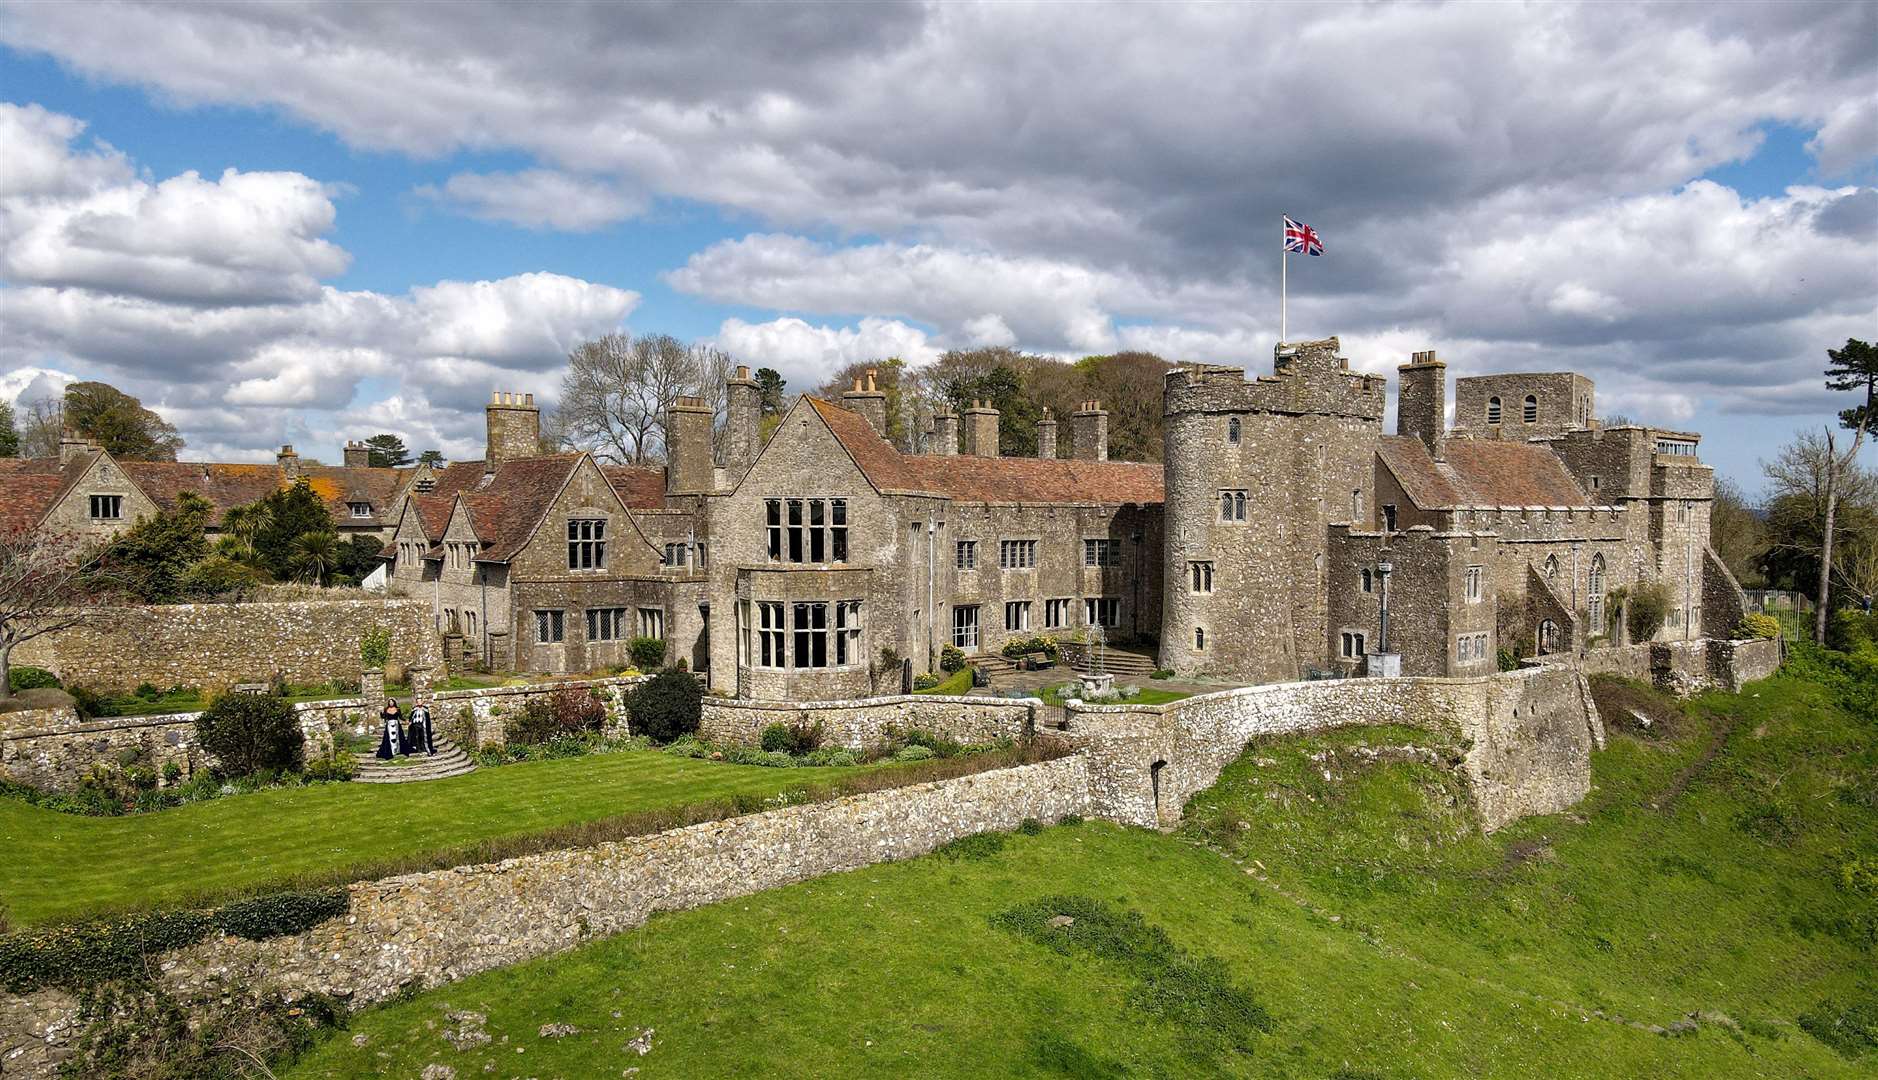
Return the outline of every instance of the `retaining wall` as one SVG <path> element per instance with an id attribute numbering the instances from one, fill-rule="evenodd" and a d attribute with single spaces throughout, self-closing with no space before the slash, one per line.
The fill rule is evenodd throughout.
<path id="1" fill-rule="evenodd" d="M 1037 700 L 931 695 L 899 695 L 843 701 L 799 703 L 705 698 L 700 733 L 706 739 L 736 744 L 757 745 L 763 728 L 774 723 L 822 726 L 824 744 L 859 750 L 886 742 L 889 728 L 916 728 L 971 744 L 1025 736 L 1034 730 Z"/>
<path id="2" fill-rule="evenodd" d="M 1782 658 L 1782 643 L 1777 639 L 1698 639 L 1681 641 L 1655 642 L 1590 650 L 1580 657 L 1557 661 L 1550 656 L 1536 662 L 1542 665 L 1557 663 L 1574 665 L 1587 674 L 1608 673 L 1649 682 L 1664 690 L 1684 695 L 1707 689 L 1737 691 L 1746 683 L 1770 676 L 1777 670 Z"/>
<path id="3" fill-rule="evenodd" d="M 164 764 L 175 761 L 186 779 L 211 763 L 197 745 L 195 725 L 199 712 L 82 720 L 69 708 L 0 713 L 0 776 L 47 790 L 68 791 L 80 786 L 95 765 L 111 765 L 132 757 L 155 767 L 160 775 Z M 427 694 L 438 729 L 446 733 L 474 730 L 474 742 L 465 749 L 503 744 L 505 721 L 534 698 L 547 697 L 567 688 L 595 690 L 607 708 L 607 734 L 628 734 L 626 695 L 644 676 L 561 681 Z M 309 758 L 332 752 L 335 735 L 349 731 L 374 731 L 382 701 L 376 698 L 346 698 L 296 704 Z"/>
<path id="4" fill-rule="evenodd" d="M 1564 667 L 1471 678 L 1352 679 L 1264 685 L 1193 697 L 1159 706 L 1102 706 L 1073 702 L 1066 709 L 1064 736 L 1089 757 L 1095 814 L 1148 827 L 1175 825 L 1188 798 L 1212 784 L 1254 737 L 1365 724 L 1403 724 L 1442 733 L 1468 747 L 1464 766 L 1477 799 L 1483 826 L 1491 830 L 1527 814 L 1558 812 L 1578 802 L 1589 790 L 1591 748 L 1602 744 L 1603 732 L 1582 674 Z"/>
<path id="5" fill-rule="evenodd" d="M 358 642 L 366 629 L 383 626 L 391 631 L 389 668 L 396 672 L 411 667 L 435 667 L 441 663 L 440 647 L 428 601 L 371 597 L 345 600 L 137 606 L 105 609 L 82 625 L 25 642 L 14 650 L 12 663 L 43 667 L 56 673 L 67 684 L 126 691 L 144 683 L 165 687 L 178 685 L 220 688 L 243 683 L 266 682 L 277 674 L 294 683 L 316 683 L 337 677 L 358 678 L 362 668 Z"/>
<path id="6" fill-rule="evenodd" d="M 1068 758 L 782 809 L 606 844 L 352 885 L 349 913 L 303 933 L 258 942 L 220 935 L 155 958 L 160 979 L 187 1001 L 242 994 L 323 992 L 343 998 L 355 1008 L 381 1002 L 408 986 L 426 988 L 566 949 L 642 925 L 654 912 L 692 908 L 875 863 L 921 855 L 950 840 L 981 831 L 1013 829 L 1028 817 L 1047 822 L 1089 811 L 1089 777 L 1082 757 Z M 75 1032 L 76 1000 L 66 993 L 43 991 L 29 996 L 0 995 L 0 1053 L 20 1052 L 2 1065 L 8 1075 L 49 1075 Z"/>

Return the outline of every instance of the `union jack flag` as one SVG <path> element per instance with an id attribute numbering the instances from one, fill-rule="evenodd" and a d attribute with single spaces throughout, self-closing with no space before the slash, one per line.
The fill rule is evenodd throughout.
<path id="1" fill-rule="evenodd" d="M 1284 251 L 1306 253 L 1312 256 L 1322 256 L 1324 248 L 1318 234 L 1311 227 L 1284 216 Z"/>

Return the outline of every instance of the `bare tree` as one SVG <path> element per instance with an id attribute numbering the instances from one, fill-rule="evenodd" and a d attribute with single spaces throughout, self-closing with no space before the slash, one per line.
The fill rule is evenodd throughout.
<path id="1" fill-rule="evenodd" d="M 689 363 L 696 392 L 713 411 L 713 458 L 721 461 L 727 438 L 727 411 L 728 397 L 726 384 L 734 366 L 734 359 L 730 354 L 708 344 L 698 343 L 689 348 Z"/>
<path id="2" fill-rule="evenodd" d="M 79 537 L 33 529 L 17 529 L 0 534 L 0 699 L 10 695 L 11 650 L 22 643 L 90 621 L 104 614 L 95 604 L 87 603 L 97 590 L 91 576 L 98 566 L 97 548 Z"/>
<path id="3" fill-rule="evenodd" d="M 64 427 L 63 400 L 58 398 L 41 398 L 22 406 L 16 424 L 20 439 L 19 456 L 27 458 L 57 457 Z"/>
<path id="4" fill-rule="evenodd" d="M 657 462 L 663 456 L 667 438 L 667 411 L 679 395 L 696 393 L 714 407 L 714 432 L 722 432 L 726 401 L 724 382 L 734 361 L 729 354 L 705 344 L 688 345 L 669 335 L 648 335 L 634 338 L 624 334 L 610 334 L 582 344 L 570 353 L 568 371 L 563 377 L 560 407 L 555 419 L 561 436 L 569 445 L 585 446 L 601 457 L 622 462 Z"/>

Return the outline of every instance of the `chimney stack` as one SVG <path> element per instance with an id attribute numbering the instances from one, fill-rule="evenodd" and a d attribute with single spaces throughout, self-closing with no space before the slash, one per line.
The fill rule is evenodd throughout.
<path id="1" fill-rule="evenodd" d="M 291 444 L 284 444 L 277 455 L 277 464 L 288 480 L 297 479 L 300 475 L 300 458 Z"/>
<path id="2" fill-rule="evenodd" d="M 1445 433 L 1445 367 L 1434 350 L 1413 352 L 1410 363 L 1398 367 L 1399 378 L 1396 435 L 1416 437 L 1424 443 L 1436 460 L 1443 460 L 1443 441 Z"/>
<path id="3" fill-rule="evenodd" d="M 1049 408 L 1045 407 L 1041 418 L 1036 424 L 1037 440 L 1037 456 L 1041 459 L 1054 459 L 1057 455 L 1057 434 L 1058 424 Z"/>
<path id="4" fill-rule="evenodd" d="M 666 458 L 666 489 L 668 494 L 708 494 L 714 490 L 713 409 L 698 396 L 678 396 L 668 411 Z"/>
<path id="5" fill-rule="evenodd" d="M 370 458 L 371 448 L 363 442 L 349 441 L 344 446 L 343 455 L 344 467 L 349 468 L 364 468 L 370 466 Z"/>
<path id="6" fill-rule="evenodd" d="M 99 448 L 94 441 L 80 436 L 70 429 L 65 429 L 62 434 L 58 449 L 61 465 L 66 464 L 79 457 Z"/>
<path id="7" fill-rule="evenodd" d="M 959 451 L 959 417 L 948 410 L 943 409 L 934 414 L 932 432 L 928 444 L 930 453 L 939 456 L 956 456 Z"/>
<path id="8" fill-rule="evenodd" d="M 974 401 L 973 407 L 965 410 L 965 444 L 964 451 L 967 455 L 994 458 L 999 456 L 1000 414 L 988 401 Z"/>
<path id="9" fill-rule="evenodd" d="M 1071 417 L 1071 457 L 1078 460 L 1103 461 L 1108 460 L 1108 433 L 1107 429 L 1108 413 L 1102 409 L 1099 401 L 1092 400 L 1082 402 L 1078 410 Z"/>
<path id="10" fill-rule="evenodd" d="M 738 365 L 732 378 L 726 380 L 727 439 L 725 464 L 732 478 L 739 478 L 753 465 L 761 446 L 760 438 L 761 392 L 747 365 Z"/>
<path id="11" fill-rule="evenodd" d="M 501 464 L 508 461 L 540 456 L 540 413 L 533 400 L 533 395 L 496 391 L 486 409 L 486 436 L 485 469 L 492 472 Z"/>
<path id="12" fill-rule="evenodd" d="M 884 439 L 888 437 L 887 410 L 886 394 L 878 389 L 876 382 L 877 369 L 868 368 L 864 377 L 855 377 L 852 390 L 842 393 L 842 403 L 844 407 L 863 416 L 874 430 Z"/>

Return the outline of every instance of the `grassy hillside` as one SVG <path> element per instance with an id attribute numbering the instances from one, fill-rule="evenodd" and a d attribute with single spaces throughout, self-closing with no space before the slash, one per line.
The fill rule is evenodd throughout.
<path id="1" fill-rule="evenodd" d="M 935 856 L 835 876 L 669 917 L 570 954 L 484 975 L 365 1014 L 286 1074 L 294 1077 L 415 1076 L 432 1063 L 481 1074 L 575 1077 L 741 1075 L 1450 1077 L 1855 1077 L 1878 1069 L 1878 896 L 1878 795 L 1878 684 L 1860 684 L 1808 660 L 1813 667 L 1683 709 L 1634 686 L 1599 684 L 1615 731 L 1594 765 L 1598 786 L 1577 814 L 1530 821 L 1489 838 L 1474 834 L 1464 792 L 1435 761 L 1454 752 L 1407 728 L 1258 743 L 1190 806 L 1188 823 L 1174 836 L 1090 823 L 962 842 Z"/>

